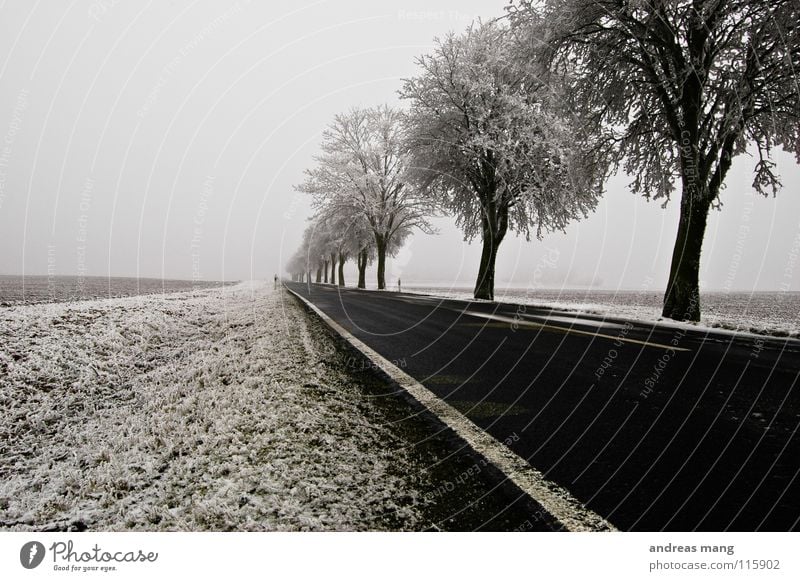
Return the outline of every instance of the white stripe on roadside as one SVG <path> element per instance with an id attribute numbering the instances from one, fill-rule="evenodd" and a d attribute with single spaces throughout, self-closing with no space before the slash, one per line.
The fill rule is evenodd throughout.
<path id="1" fill-rule="evenodd" d="M 624 325 L 603 320 L 598 320 L 581 318 L 577 316 L 573 317 L 548 315 L 543 316 L 537 315 L 529 315 L 523 314 L 522 317 L 529 319 L 536 319 L 548 323 L 566 323 L 570 325 L 575 325 L 609 329 L 622 329 L 626 328 Z"/>
<path id="2" fill-rule="evenodd" d="M 359 340 L 312 303 L 290 289 L 284 287 L 316 313 L 324 322 L 386 374 L 469 445 L 476 453 L 483 457 L 568 531 L 574 532 L 597 531 L 617 531 L 615 527 L 599 515 L 589 509 L 562 487 L 546 479 L 543 474 L 534 468 L 524 459 L 475 424 L 416 380 Z"/>

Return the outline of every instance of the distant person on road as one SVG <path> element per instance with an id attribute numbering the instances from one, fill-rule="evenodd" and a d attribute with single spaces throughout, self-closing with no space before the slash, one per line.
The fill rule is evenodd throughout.
<path id="1" fill-rule="evenodd" d="M 398 292 L 401 292 L 401 280 L 399 277 L 397 283 Z"/>
<path id="2" fill-rule="evenodd" d="M 278 287 L 278 277 L 276 273 L 274 276 L 274 289 L 277 289 Z"/>

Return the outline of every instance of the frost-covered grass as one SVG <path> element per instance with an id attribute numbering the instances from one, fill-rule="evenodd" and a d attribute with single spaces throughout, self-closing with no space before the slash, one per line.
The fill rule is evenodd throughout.
<path id="1" fill-rule="evenodd" d="M 3 308 L 0 317 L 0 530 L 310 530 L 411 529 L 424 527 L 416 502 L 419 468 L 370 400 L 350 383 L 345 370 L 321 364 L 322 330 L 294 303 L 264 284 L 248 283 L 229 288 L 154 296 Z"/>

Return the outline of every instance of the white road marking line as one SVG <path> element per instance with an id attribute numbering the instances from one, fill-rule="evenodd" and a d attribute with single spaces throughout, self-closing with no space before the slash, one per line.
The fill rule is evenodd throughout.
<path id="1" fill-rule="evenodd" d="M 470 446 L 473 450 L 492 464 L 522 491 L 531 498 L 568 531 L 617 531 L 613 525 L 585 506 L 565 489 L 547 479 L 524 459 L 475 424 L 416 380 L 355 337 L 316 306 L 297 293 L 286 287 L 291 293 L 302 301 L 311 309 L 330 327 L 404 389 Z"/>
<path id="2" fill-rule="evenodd" d="M 523 314 L 522 317 L 527 318 L 532 318 L 541 320 L 545 322 L 559 322 L 577 325 L 588 326 L 600 328 L 617 329 L 622 329 L 626 327 L 620 324 L 577 317 L 555 316 L 548 315 L 546 316 Z"/>
<path id="3" fill-rule="evenodd" d="M 518 318 L 501 315 L 489 314 L 470 311 L 458 311 L 463 314 L 471 316 L 510 324 L 520 327 L 547 329 L 570 334 L 575 334 L 601 338 L 633 344 L 675 351 L 690 351 L 690 349 L 669 345 L 646 341 L 631 339 L 623 337 L 581 330 L 572 328 L 546 324 L 523 320 Z"/>

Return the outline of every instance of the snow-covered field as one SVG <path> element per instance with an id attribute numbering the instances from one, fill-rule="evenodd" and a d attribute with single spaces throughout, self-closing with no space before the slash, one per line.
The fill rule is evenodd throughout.
<path id="1" fill-rule="evenodd" d="M 0 274 L 0 307 L 55 302 L 68 302 L 78 300 L 113 298 L 212 288 L 235 284 L 230 282 L 201 281 L 126 277 L 41 276 L 31 275 L 20 276 Z"/>
<path id="2" fill-rule="evenodd" d="M 420 468 L 368 397 L 351 385 L 345 370 L 321 364 L 331 343 L 320 327 L 283 294 L 262 283 L 244 283 L 234 287 L 154 296 L 0 308 L 0 530 L 246 530 L 413 529 L 422 527 L 417 501 Z"/>

